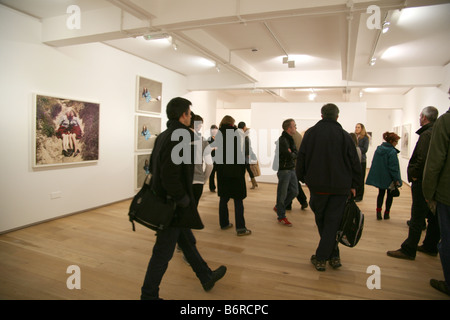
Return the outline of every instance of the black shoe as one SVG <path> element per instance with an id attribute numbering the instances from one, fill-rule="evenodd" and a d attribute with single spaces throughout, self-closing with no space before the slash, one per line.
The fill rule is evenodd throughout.
<path id="1" fill-rule="evenodd" d="M 377 220 L 382 220 L 382 217 L 381 212 L 377 212 Z"/>
<path id="2" fill-rule="evenodd" d="M 388 256 L 400 259 L 411 260 L 415 260 L 415 257 L 410 256 L 405 253 L 400 249 L 393 251 L 387 251 L 387 254 Z"/>
<path id="3" fill-rule="evenodd" d="M 435 280 L 437 279 L 431 279 L 430 281 L 430 285 L 437 290 L 448 295 L 450 295 L 450 291 L 445 281 Z"/>
<path id="4" fill-rule="evenodd" d="M 438 253 L 437 252 L 433 252 L 426 249 L 425 249 L 423 245 L 417 247 L 417 251 L 424 253 L 428 255 L 436 257 Z"/>
<path id="5" fill-rule="evenodd" d="M 220 266 L 220 267 L 212 272 L 211 278 L 208 282 L 204 283 L 202 283 L 203 289 L 206 291 L 208 291 L 212 289 L 217 281 L 221 279 L 225 274 L 227 270 L 228 269 L 224 266 Z"/>

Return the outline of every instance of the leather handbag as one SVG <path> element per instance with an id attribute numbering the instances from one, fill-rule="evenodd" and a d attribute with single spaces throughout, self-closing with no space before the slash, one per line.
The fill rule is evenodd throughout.
<path id="1" fill-rule="evenodd" d="M 252 172 L 255 178 L 256 177 L 257 177 L 261 175 L 260 166 L 259 168 L 259 163 L 257 162 L 255 163 L 250 163 L 250 169 Z"/>
<path id="2" fill-rule="evenodd" d="M 398 197 L 400 196 L 400 192 L 398 187 L 396 183 L 392 182 L 390 186 L 389 187 L 389 191 L 392 197 Z"/>
<path id="3" fill-rule="evenodd" d="M 152 187 L 152 180 L 147 184 L 148 177 L 147 177 L 141 189 L 135 196 L 131 202 L 128 215 L 129 215 L 129 219 L 132 224 L 133 231 L 135 231 L 135 226 L 134 221 L 154 231 L 165 230 L 170 224 L 173 218 L 176 207 L 176 203 L 168 196 L 164 199 L 156 194 Z"/>

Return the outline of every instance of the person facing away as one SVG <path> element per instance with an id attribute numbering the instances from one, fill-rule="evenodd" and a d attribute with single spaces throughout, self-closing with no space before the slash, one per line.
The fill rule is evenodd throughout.
<path id="1" fill-rule="evenodd" d="M 244 141 L 241 142 L 241 136 L 236 132 L 235 119 L 227 114 L 222 120 L 219 126 L 219 132 L 216 138 L 215 143 L 210 146 L 217 146 L 215 155 L 216 157 L 217 175 L 219 203 L 219 223 L 222 230 L 225 230 L 234 227 L 229 221 L 228 203 L 230 199 L 234 200 L 236 231 L 238 236 L 245 236 L 251 234 L 251 230 L 247 229 L 244 214 L 244 206 L 243 201 L 247 195 L 245 176 L 245 164 Z"/>
<path id="2" fill-rule="evenodd" d="M 251 161 L 253 161 L 257 160 L 256 155 L 253 151 L 251 146 L 251 142 L 249 136 L 249 128 L 247 128 L 246 123 L 241 121 L 240 123 L 239 121 L 237 132 L 242 136 L 240 137 L 241 143 L 244 141 L 245 163 L 245 167 L 251 179 L 252 186 L 251 189 L 255 189 L 258 185 L 255 178 L 250 166 Z"/>
<path id="3" fill-rule="evenodd" d="M 444 275 L 444 281 L 433 279 L 430 280 L 430 285 L 434 288 L 450 296 L 450 191 L 450 109 L 438 119 L 434 125 L 429 149 L 423 175 L 423 180 L 422 184 L 424 196 L 430 207 L 434 208 L 438 217 L 440 229 L 441 240 L 439 244 L 439 253 Z"/>
<path id="4" fill-rule="evenodd" d="M 211 192 L 215 192 L 216 188 L 215 180 L 216 174 L 216 165 L 214 161 L 213 162 L 213 166 L 209 179 L 209 188 Z M 210 144 L 214 143 L 215 139 L 215 137 L 218 131 L 218 127 L 214 124 L 210 126 L 210 136 L 207 141 Z M 211 155 L 214 160 L 215 154 L 215 148 L 212 148 Z"/>
<path id="5" fill-rule="evenodd" d="M 177 243 L 181 249 L 186 259 L 200 281 L 205 291 L 211 290 L 215 283 L 225 275 L 226 266 L 221 266 L 213 272 L 198 252 L 191 229 L 200 229 L 204 227 L 196 207 L 192 189 L 194 168 L 192 156 L 186 161 L 179 162 L 178 159 L 174 159 L 189 148 L 193 148 L 194 133 L 189 128 L 191 117 L 191 101 L 180 97 L 172 99 L 168 104 L 166 110 L 168 119 L 167 129 L 158 136 L 150 160 L 150 170 L 152 175 L 151 186 L 156 194 L 164 199 L 169 196 L 176 202 L 176 208 L 174 218 L 171 224 L 167 229 L 158 231 L 156 235 L 156 239 L 141 290 L 141 300 L 159 300 L 159 287 L 165 272 L 172 257 Z M 178 143 L 183 143 L 180 154 L 172 154 L 175 147 L 179 150 Z M 171 141 L 175 137 L 180 137 L 178 141 Z"/>
<path id="6" fill-rule="evenodd" d="M 364 192 L 364 182 L 366 173 L 367 163 L 367 158 L 366 154 L 368 150 L 369 146 L 369 140 L 370 138 L 366 131 L 365 126 L 361 123 L 357 123 L 355 127 L 355 133 L 357 137 L 357 144 L 361 152 L 361 161 L 362 171 L 361 180 L 359 186 L 356 191 L 355 201 L 358 202 L 363 200 Z"/>
<path id="7" fill-rule="evenodd" d="M 378 146 L 374 154 L 366 182 L 366 184 L 377 187 L 379 191 L 377 198 L 377 205 L 376 210 L 377 220 L 382 220 L 381 214 L 384 197 L 387 192 L 385 206 L 384 219 L 390 219 L 390 211 L 393 201 L 392 190 L 392 186 L 397 185 L 395 186 L 402 187 L 402 182 L 398 158 L 397 154 L 400 152 L 396 147 L 400 138 L 398 135 L 393 132 L 386 132 L 382 135 L 385 142 Z"/>
<path id="8" fill-rule="evenodd" d="M 301 206 L 301 209 L 304 210 L 308 207 L 308 203 L 307 198 L 305 194 L 299 181 L 298 182 L 298 193 L 297 197 L 296 197 Z M 303 137 L 300 133 L 296 130 L 293 136 L 294 142 L 296 146 L 297 152 L 300 148 Z M 286 210 L 292 210 L 292 200 L 290 204 L 286 206 Z"/>
<path id="9" fill-rule="evenodd" d="M 295 160 L 296 162 L 298 152 L 293 137 L 296 131 L 296 122 L 292 119 L 288 119 L 282 122 L 283 131 L 276 144 L 275 158 L 273 168 L 277 170 L 278 183 L 277 190 L 276 204 L 273 209 L 277 214 L 278 223 L 291 228 L 292 224 L 286 217 L 286 207 L 291 206 L 292 201 L 298 194 L 298 180 L 295 171 Z"/>
<path id="10" fill-rule="evenodd" d="M 194 169 L 193 188 L 195 204 L 198 206 L 199 201 L 203 192 L 203 187 L 205 183 L 209 178 L 212 171 L 213 165 L 211 153 L 211 148 L 208 142 L 202 137 L 201 130 L 203 123 L 203 118 L 197 114 L 192 116 L 191 120 L 190 129 L 194 131 L 194 165 L 195 163 Z"/>
<path id="11" fill-rule="evenodd" d="M 321 110 L 322 119 L 305 132 L 300 149 L 296 167 L 296 172 L 298 179 L 306 184 L 310 191 L 310 207 L 314 213 L 320 237 L 319 243 L 315 253 L 311 258 L 311 262 L 318 271 L 326 271 L 326 261 L 328 260 L 331 267 L 336 268 L 341 266 L 340 254 L 336 237 L 343 215 L 346 202 L 350 195 L 355 196 L 357 186 L 360 180 L 361 168 L 355 145 L 350 136 L 337 121 L 339 114 L 339 108 L 334 104 L 329 103 L 323 106 Z"/>
<path id="12" fill-rule="evenodd" d="M 407 239 L 402 243 L 401 248 L 395 251 L 388 251 L 387 255 L 392 257 L 410 260 L 415 260 L 417 250 L 436 256 L 438 251 L 437 245 L 440 239 L 439 228 L 437 218 L 430 210 L 424 197 L 422 187 L 423 173 L 426 161 L 432 133 L 433 126 L 438 116 L 438 111 L 435 107 L 429 106 L 423 109 L 419 116 L 419 120 L 421 128 L 415 132 L 419 137 L 409 162 L 407 170 L 408 180 L 411 184 L 412 203 L 411 212 L 411 218 L 409 222 L 409 231 Z M 426 217 L 428 220 L 428 226 L 425 238 L 422 246 L 418 247 Z"/>

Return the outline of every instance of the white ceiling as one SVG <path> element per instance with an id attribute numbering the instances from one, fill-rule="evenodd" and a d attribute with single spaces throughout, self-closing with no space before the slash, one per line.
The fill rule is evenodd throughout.
<path id="1" fill-rule="evenodd" d="M 375 93 L 404 94 L 415 86 L 439 86 L 439 71 L 450 62 L 450 2 L 429 0 L 386 0 L 374 1 L 318 0 L 312 1 L 286 0 L 62 0 L 0 0 L 1 4 L 42 20 L 43 42 L 55 46 L 73 45 L 88 42 L 101 42 L 187 76 L 191 90 L 224 90 L 227 94 L 240 96 L 263 89 L 265 94 L 287 101 L 292 97 L 309 94 L 312 87 L 316 93 L 325 92 L 329 95 L 341 95 L 346 87 L 353 95 L 369 87 L 379 88 Z M 380 9 L 381 23 L 385 18 L 392 23 L 390 29 L 385 35 L 380 30 L 367 27 L 367 22 L 376 17 L 375 12 L 366 10 L 371 4 Z M 81 16 L 81 29 L 69 31 L 65 22 L 71 17 L 67 10 L 70 5 L 79 5 Z M 172 37 L 167 40 L 149 41 L 142 39 L 143 34 L 167 33 Z M 285 55 L 295 62 L 295 68 L 290 68 L 281 61 Z M 368 64 L 373 53 L 378 62 L 373 67 Z M 367 95 L 375 90 L 366 90 Z"/>

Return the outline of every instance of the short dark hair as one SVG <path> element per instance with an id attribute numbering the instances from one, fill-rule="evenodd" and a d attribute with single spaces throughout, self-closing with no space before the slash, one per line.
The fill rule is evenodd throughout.
<path id="1" fill-rule="evenodd" d="M 239 129 L 243 129 L 246 125 L 246 123 L 244 122 L 239 122 L 238 127 Z"/>
<path id="2" fill-rule="evenodd" d="M 285 132 L 291 125 L 291 123 L 295 120 L 291 118 L 290 119 L 284 120 L 282 124 L 282 128 Z"/>
<path id="3" fill-rule="evenodd" d="M 168 105 L 167 103 L 166 113 L 169 120 L 179 120 L 179 119 L 184 113 L 188 112 L 189 109 L 192 104 L 189 100 L 180 97 L 176 97 L 169 101 Z"/>
<path id="4" fill-rule="evenodd" d="M 338 117 L 339 113 L 339 109 L 335 104 L 329 103 L 327 104 L 326 104 L 321 108 L 321 112 L 323 119 L 329 119 L 336 120 Z"/>

